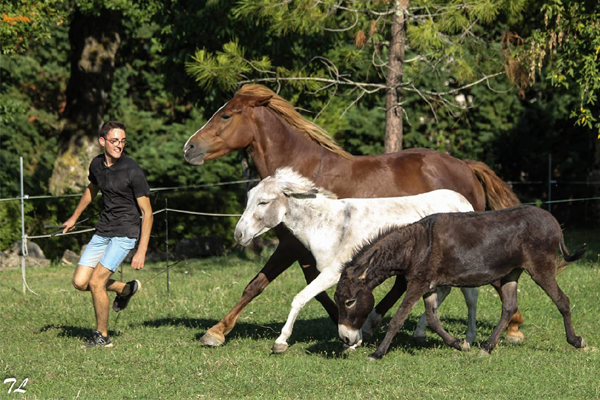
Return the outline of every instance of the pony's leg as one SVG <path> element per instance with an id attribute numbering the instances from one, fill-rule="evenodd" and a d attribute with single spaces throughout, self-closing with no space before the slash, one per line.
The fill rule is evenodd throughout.
<path id="1" fill-rule="evenodd" d="M 568 343 L 577 348 L 585 348 L 587 345 L 585 341 L 582 337 L 576 335 L 571 321 L 570 302 L 569 298 L 559 287 L 554 275 L 550 276 L 543 276 L 534 272 L 531 275 L 532 279 L 545 291 L 555 304 L 562 315 L 564 320 L 564 324 Z"/>
<path id="2" fill-rule="evenodd" d="M 295 262 L 298 252 L 293 243 L 282 239 L 279 245 L 260 272 L 249 283 L 244 290 L 241 298 L 231 310 L 215 325 L 208 330 L 200 340 L 205 345 L 214 347 L 219 346 L 225 343 L 225 336 L 232 330 L 245 307 L 257 296 L 261 294 L 265 287 L 290 266 Z"/>
<path id="3" fill-rule="evenodd" d="M 416 283 L 411 283 L 409 282 L 407 286 L 407 290 L 399 308 L 395 315 L 390 322 L 389 327 L 384 339 L 375 352 L 371 353 L 368 358 L 371 360 L 377 360 L 382 358 L 387 352 L 393 338 L 402 326 L 415 304 L 428 290 L 428 285 L 424 285 Z"/>
<path id="4" fill-rule="evenodd" d="M 489 355 L 497 343 L 502 333 L 508 325 L 512 316 L 516 311 L 518 307 L 517 295 L 518 279 L 523 270 L 519 269 L 512 272 L 501 280 L 501 285 L 500 290 L 502 294 L 502 311 L 500 320 L 497 326 L 488 339 L 482 347 L 480 354 L 485 355 Z"/>
<path id="5" fill-rule="evenodd" d="M 476 316 L 477 310 L 478 292 L 478 288 L 460 288 L 465 299 L 466 304 L 468 309 L 468 323 L 466 336 L 466 340 L 470 345 L 475 341 L 476 337 Z"/>
<path id="6" fill-rule="evenodd" d="M 331 265 L 332 268 L 329 267 L 320 273 L 318 277 L 315 279 L 294 297 L 289 315 L 280 335 L 276 340 L 272 348 L 273 353 L 281 353 L 288 349 L 288 345 L 287 340 L 291 335 L 294 323 L 299 313 L 306 303 L 320 293 L 335 285 L 339 280 L 340 275 L 338 265 Z"/>
<path id="7" fill-rule="evenodd" d="M 383 317 L 396 302 L 404 293 L 406 290 L 406 281 L 403 276 L 398 275 L 392 288 L 376 306 L 371 312 L 367 318 L 361 329 L 364 341 L 373 336 L 374 331 L 380 326 Z"/>
<path id="8" fill-rule="evenodd" d="M 425 333 L 428 323 L 426 313 L 423 313 L 420 317 L 417 326 L 413 335 L 413 339 L 417 345 L 421 345 L 425 343 Z M 451 291 L 451 287 L 440 287 L 436 289 L 436 296 L 437 303 L 435 307 L 438 308 Z"/>
<path id="9" fill-rule="evenodd" d="M 522 343 L 525 337 L 523 333 L 519 330 L 519 326 L 523 324 L 525 320 L 521 312 L 517 309 L 515 313 L 512 316 L 508 325 L 506 336 L 506 340 L 511 343 L 515 344 Z M 502 302 L 503 301 L 500 281 L 496 281 L 491 284 L 496 290 Z"/>
<path id="10" fill-rule="evenodd" d="M 319 272 L 316 266 L 316 261 L 310 252 L 303 247 L 302 246 L 303 251 L 300 255 L 298 261 L 302 268 L 307 285 L 319 276 Z M 316 300 L 322 305 L 336 326 L 338 322 L 338 309 L 335 303 L 324 290 L 315 296 Z"/>
<path id="11" fill-rule="evenodd" d="M 425 312 L 427 321 L 432 330 L 438 334 L 446 344 L 459 350 L 464 350 L 465 351 L 470 349 L 469 343 L 465 341 L 461 341 L 457 338 L 449 334 L 442 326 L 437 313 L 438 303 L 438 296 L 437 292 L 432 292 L 423 296 L 426 312 Z"/>

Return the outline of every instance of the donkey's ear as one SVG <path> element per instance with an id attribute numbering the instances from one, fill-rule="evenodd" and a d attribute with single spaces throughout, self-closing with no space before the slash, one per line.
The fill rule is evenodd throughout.
<path id="1" fill-rule="evenodd" d="M 250 106 L 253 107 L 261 107 L 267 105 L 273 96 L 272 95 L 269 95 L 265 96 L 258 96 L 253 98 L 250 102 Z"/>
<path id="2" fill-rule="evenodd" d="M 367 275 L 367 273 L 370 267 L 370 266 L 371 265 L 367 266 L 363 272 L 358 278 L 360 280 L 365 280 Z"/>
<path id="3" fill-rule="evenodd" d="M 286 196 L 291 196 L 291 197 L 304 199 L 305 198 L 315 198 L 318 191 L 317 189 L 312 189 L 308 191 L 296 192 L 286 194 Z"/>
<path id="4" fill-rule="evenodd" d="M 365 280 L 368 272 L 375 260 L 375 256 L 376 256 L 379 250 L 375 250 L 371 256 L 370 255 L 369 259 L 366 264 L 368 264 L 365 269 L 359 277 L 358 279 L 363 280 Z"/>

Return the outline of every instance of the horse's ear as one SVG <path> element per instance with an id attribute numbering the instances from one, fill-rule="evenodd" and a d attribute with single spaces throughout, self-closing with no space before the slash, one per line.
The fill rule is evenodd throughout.
<path id="1" fill-rule="evenodd" d="M 268 95 L 266 96 L 262 96 L 256 97 L 251 100 L 250 105 L 252 107 L 261 107 L 267 105 L 273 96 L 272 95 Z"/>

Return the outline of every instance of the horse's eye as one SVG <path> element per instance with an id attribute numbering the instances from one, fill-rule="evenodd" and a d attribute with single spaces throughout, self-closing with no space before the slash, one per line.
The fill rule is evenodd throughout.
<path id="1" fill-rule="evenodd" d="M 231 116 L 227 114 L 222 114 L 221 117 L 221 119 L 227 120 L 231 118 Z"/>
<path id="2" fill-rule="evenodd" d="M 345 303 L 346 308 L 350 308 L 354 306 L 356 302 L 356 299 L 349 299 L 351 300 L 347 300 Z"/>

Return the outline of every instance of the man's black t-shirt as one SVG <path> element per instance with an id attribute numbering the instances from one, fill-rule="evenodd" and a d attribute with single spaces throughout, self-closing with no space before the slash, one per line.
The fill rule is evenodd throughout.
<path id="1" fill-rule="evenodd" d="M 105 156 L 101 154 L 92 160 L 89 170 L 89 179 L 91 183 L 99 187 L 102 193 L 103 205 L 103 210 L 96 225 L 96 234 L 103 237 L 121 237 L 138 238 L 140 233 L 140 219 L 141 213 L 136 198 L 150 195 L 150 190 L 142 170 L 135 161 L 123 154 L 110 168 L 104 164 Z"/>

